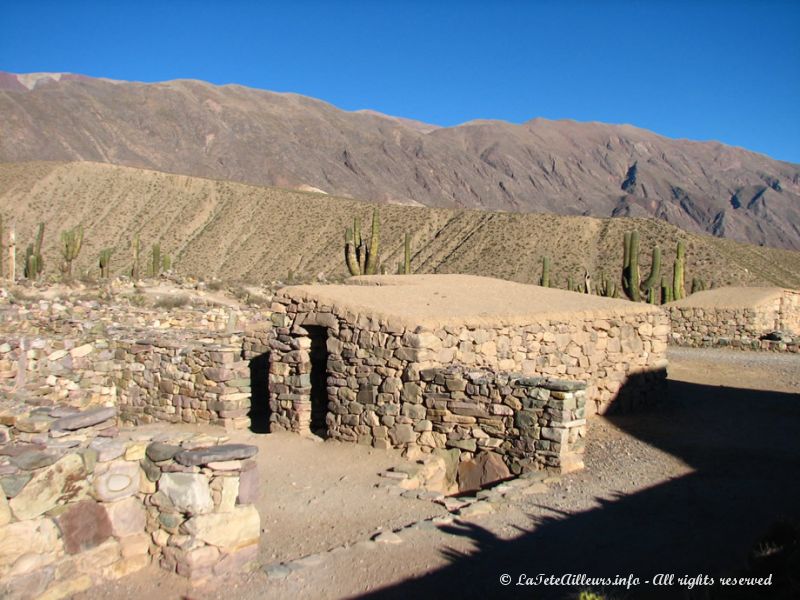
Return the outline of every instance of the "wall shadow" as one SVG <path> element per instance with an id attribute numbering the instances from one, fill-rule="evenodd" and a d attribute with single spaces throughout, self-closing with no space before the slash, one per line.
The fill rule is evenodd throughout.
<path id="1" fill-rule="evenodd" d="M 769 526 L 781 517 L 800 518 L 800 394 L 793 394 L 692 384 L 673 380 L 668 382 L 670 400 L 637 413 L 607 417 L 610 422 L 637 439 L 683 460 L 694 472 L 633 494 L 598 500 L 599 507 L 576 514 L 557 514 L 531 522 L 531 527 L 512 540 L 502 540 L 478 524 L 454 524 L 448 532 L 470 538 L 477 549 L 468 555 L 445 549 L 448 565 L 428 574 L 367 594 L 363 598 L 456 597 L 465 598 L 523 597 L 528 598 L 577 598 L 582 587 L 514 586 L 520 574 L 584 574 L 597 577 L 633 574 L 644 582 L 659 573 L 674 573 L 677 577 L 702 574 L 731 576 L 746 565 L 748 552 Z M 777 584 L 772 587 L 737 589 L 738 595 L 721 589 L 641 586 L 631 588 L 592 586 L 593 591 L 604 591 L 608 598 L 794 598 L 798 590 Z M 512 585 L 502 586 L 498 578 L 505 572 L 512 576 Z"/>
<path id="2" fill-rule="evenodd" d="M 248 415 L 250 419 L 250 430 L 255 433 L 269 433 L 270 412 L 269 403 L 269 380 L 270 354 L 267 352 L 252 358 L 249 362 L 251 389 L 251 403 Z"/>

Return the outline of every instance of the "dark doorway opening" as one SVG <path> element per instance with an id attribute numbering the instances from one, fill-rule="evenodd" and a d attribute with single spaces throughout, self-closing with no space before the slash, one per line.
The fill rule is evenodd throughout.
<path id="1" fill-rule="evenodd" d="M 328 429 L 326 419 L 328 410 L 327 373 L 328 352 L 327 347 L 327 328 L 320 326 L 304 326 L 308 333 L 311 343 L 309 354 L 310 354 L 311 369 L 310 376 L 311 417 L 310 428 L 312 433 L 326 438 Z"/>
<path id="2" fill-rule="evenodd" d="M 269 379 L 270 357 L 269 353 L 264 353 L 253 358 L 249 361 L 249 365 L 251 386 L 251 402 L 249 414 L 250 420 L 250 429 L 255 433 L 269 433 L 269 427 L 270 412 L 269 407 Z"/>

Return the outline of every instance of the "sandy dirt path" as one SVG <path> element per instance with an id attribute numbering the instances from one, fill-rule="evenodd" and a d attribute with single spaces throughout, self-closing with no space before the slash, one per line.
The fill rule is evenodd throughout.
<path id="1" fill-rule="evenodd" d="M 591 422 L 585 470 L 536 488 L 537 493 L 496 500 L 493 513 L 439 527 L 423 519 L 446 514 L 441 505 L 399 497 L 380 487 L 379 471 L 400 461 L 399 454 L 332 442 L 315 442 L 290 435 L 251 435 L 247 438 L 260 446 L 259 465 L 265 486 L 259 509 L 264 530 L 260 559 L 264 568 L 195 588 L 155 567 L 77 596 L 83 599 L 191 598 L 195 599 L 326 598 L 492 597 L 575 598 L 580 587 L 514 586 L 521 575 L 578 573 L 606 577 L 632 574 L 644 581 L 659 573 L 686 575 L 729 573 L 743 566 L 749 549 L 763 531 L 780 516 L 800 517 L 798 468 L 800 464 L 800 356 L 715 350 L 670 350 L 670 403 L 634 415 L 596 419 Z M 658 588 L 643 584 L 630 588 L 592 586 L 620 598 L 688 597 L 685 590 Z M 369 539 L 379 530 L 398 530 L 395 544 L 375 543 Z M 511 576 L 512 585 L 500 585 L 502 574 Z M 289 562 L 291 569 L 276 565 Z"/>

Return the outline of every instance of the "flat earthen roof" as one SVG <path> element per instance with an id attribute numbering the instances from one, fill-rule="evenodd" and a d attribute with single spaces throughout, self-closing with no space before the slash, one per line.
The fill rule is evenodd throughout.
<path id="1" fill-rule="evenodd" d="M 666 306 L 679 308 L 738 309 L 755 308 L 769 302 L 780 299 L 786 290 L 778 287 L 722 287 L 695 293 L 681 300 L 670 303 Z"/>
<path id="2" fill-rule="evenodd" d="M 430 328 L 457 325 L 470 327 L 516 325 L 522 325 L 552 320 L 566 320 L 574 318 L 610 318 L 638 313 L 644 314 L 658 312 L 660 308 L 646 304 L 518 283 L 497 279 L 467 275 L 439 274 L 433 275 L 397 275 L 352 277 L 344 285 L 305 285 L 282 288 L 278 293 L 295 300 L 315 300 L 322 304 L 381 319 L 401 323 L 406 327 L 420 326 Z"/>

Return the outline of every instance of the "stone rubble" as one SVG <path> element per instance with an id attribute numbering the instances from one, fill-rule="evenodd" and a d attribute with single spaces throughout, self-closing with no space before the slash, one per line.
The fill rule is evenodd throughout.
<path id="1" fill-rule="evenodd" d="M 50 424 L 68 419 L 67 426 L 43 428 L 32 435 L 28 418 L 0 411 L 7 440 L 0 448 L 0 596 L 7 598 L 63 598 L 104 581 L 119 578 L 155 563 L 199 583 L 213 576 L 242 570 L 256 560 L 260 535 L 260 518 L 252 502 L 256 499 L 252 491 L 244 499 L 239 492 L 242 473 L 253 473 L 254 446 L 225 443 L 225 436 L 195 435 L 168 431 L 145 433 L 137 429 L 117 428 L 116 408 L 91 409 L 61 417 L 58 408 L 37 407 L 36 417 Z M 117 432 L 114 438 L 97 437 L 108 428 L 96 429 L 110 420 Z M 174 460 L 178 455 L 190 456 L 193 466 L 185 466 Z M 226 458 L 223 469 L 214 469 L 214 458 Z"/>

